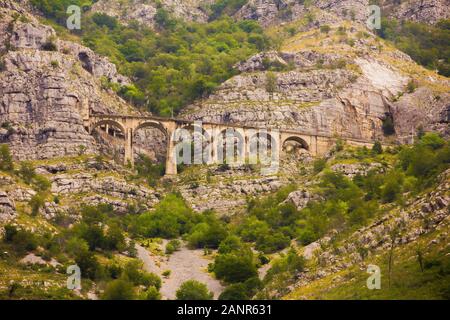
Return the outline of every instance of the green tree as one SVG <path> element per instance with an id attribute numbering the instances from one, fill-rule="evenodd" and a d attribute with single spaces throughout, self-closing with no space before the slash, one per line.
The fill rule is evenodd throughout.
<path id="1" fill-rule="evenodd" d="M 376 141 L 373 146 L 372 149 L 372 153 L 375 154 L 381 154 L 383 153 L 383 149 L 381 143 L 378 141 Z"/>
<path id="2" fill-rule="evenodd" d="M 425 133 L 420 140 L 421 144 L 434 150 L 440 149 L 441 148 L 445 145 L 446 141 L 436 133 Z"/>
<path id="3" fill-rule="evenodd" d="M 145 293 L 145 300 L 161 300 L 161 294 L 158 289 L 153 286 L 150 286 Z"/>
<path id="4" fill-rule="evenodd" d="M 316 160 L 315 160 L 313 164 L 313 169 L 315 174 L 322 172 L 326 167 L 327 160 L 323 158 L 321 158 Z"/>
<path id="5" fill-rule="evenodd" d="M 35 169 L 32 163 L 28 161 L 25 161 L 20 163 L 19 174 L 22 178 L 27 184 L 31 184 L 36 175 L 35 170 Z"/>
<path id="6" fill-rule="evenodd" d="M 395 130 L 394 121 L 392 117 L 393 116 L 386 116 L 384 120 L 383 119 L 382 127 L 383 133 L 387 136 L 389 136 L 395 134 Z"/>
<path id="7" fill-rule="evenodd" d="M 131 300 L 136 299 L 136 295 L 135 290 L 132 283 L 128 281 L 122 279 L 118 279 L 110 282 L 107 286 L 102 296 L 102 300 Z"/>
<path id="8" fill-rule="evenodd" d="M 206 285 L 198 281 L 194 280 L 188 280 L 182 284 L 176 293 L 177 300 L 211 300 L 213 297 L 213 293 L 209 291 Z"/>
<path id="9" fill-rule="evenodd" d="M 36 216 L 39 212 L 40 209 L 44 206 L 45 202 L 45 197 L 43 194 L 39 193 L 37 193 L 30 199 L 29 204 L 32 210 L 31 214 L 34 216 Z"/>
<path id="10" fill-rule="evenodd" d="M 39 192 L 43 192 L 48 191 L 51 187 L 51 182 L 44 176 L 40 175 L 36 175 L 33 182 Z"/>

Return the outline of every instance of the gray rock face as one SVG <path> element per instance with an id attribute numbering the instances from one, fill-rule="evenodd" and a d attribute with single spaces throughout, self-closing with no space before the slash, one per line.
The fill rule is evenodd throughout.
<path id="1" fill-rule="evenodd" d="M 56 175 L 52 177 L 52 192 L 58 194 L 83 193 L 92 191 L 112 196 L 118 198 L 128 198 L 132 199 L 143 198 L 149 198 L 153 197 L 153 191 L 144 187 L 138 187 L 127 183 L 122 179 L 117 179 L 112 177 L 96 178 L 90 173 L 81 173 L 72 175 L 66 174 Z"/>
<path id="2" fill-rule="evenodd" d="M 181 185 L 180 191 L 184 198 L 192 207 L 195 211 L 200 212 L 207 210 L 213 210 L 222 215 L 229 215 L 245 208 L 247 202 L 245 198 L 266 194 L 277 191 L 283 184 L 277 177 L 254 178 L 244 177 L 240 178 L 238 171 L 230 171 L 223 173 L 216 173 L 219 177 L 219 181 L 215 183 Z"/>
<path id="3" fill-rule="evenodd" d="M 399 4 L 385 5 L 385 10 L 393 9 L 390 14 L 391 16 L 401 20 L 416 21 L 420 22 L 433 24 L 443 19 L 447 19 L 450 17 L 450 13 L 449 9 L 450 5 L 450 0 L 410 0 L 408 1 L 403 1 Z M 389 3 L 389 1 L 384 1 L 385 3 Z"/>
<path id="4" fill-rule="evenodd" d="M 372 163 L 368 164 L 336 164 L 331 167 L 331 170 L 342 173 L 343 174 L 351 179 L 357 175 L 361 175 L 364 176 L 368 174 L 368 172 L 373 170 L 380 173 L 385 173 L 386 169 L 382 164 L 378 163 Z"/>
<path id="5" fill-rule="evenodd" d="M 421 87 L 413 93 L 402 96 L 398 101 L 393 103 L 391 107 L 391 111 L 394 118 L 395 129 L 400 141 L 410 143 L 416 134 L 417 128 L 421 127 L 426 131 L 434 131 L 439 132 L 445 136 L 450 136 L 450 94 L 446 93 L 442 93 L 438 94 L 425 87 Z"/>
<path id="6" fill-rule="evenodd" d="M 320 198 L 316 195 L 311 194 L 309 191 L 305 190 L 299 190 L 293 192 L 289 194 L 285 202 L 292 203 L 296 206 L 297 210 L 301 210 L 307 206 L 310 201 L 317 200 Z"/>
<path id="7" fill-rule="evenodd" d="M 3 69 L 0 73 L 0 123 L 3 127 L 0 131 L 0 142 L 9 144 L 15 159 L 44 159 L 68 155 L 77 155 L 82 148 L 87 152 L 94 152 L 97 148 L 95 141 L 84 128 L 83 115 L 89 108 L 95 112 L 106 113 L 129 108 L 122 100 L 113 94 L 102 89 L 100 79 L 104 77 L 111 81 L 123 84 L 129 83 L 128 79 L 118 74 L 115 66 L 106 59 L 95 55 L 91 50 L 76 44 L 57 40 L 53 29 L 41 24 L 32 16 L 23 11 L 24 19 L 13 19 L 15 11 L 0 7 L 3 19 L 0 25 L 0 34 L 4 41 L 0 45 L 5 51 L 13 47 L 16 51 L 9 51 L 2 57 Z M 57 51 L 44 51 L 49 49 Z M 54 44 L 48 47 L 48 43 Z"/>
<path id="8" fill-rule="evenodd" d="M 286 66 L 289 64 L 275 51 L 270 51 L 268 52 L 263 52 L 255 55 L 250 58 L 246 61 L 237 64 L 235 68 L 242 72 L 246 72 L 263 71 L 266 69 L 265 62 L 271 63 L 271 64 L 275 63 L 282 66 Z"/>
<path id="9" fill-rule="evenodd" d="M 279 24 L 299 19 L 312 12 L 314 18 L 320 25 L 333 23 L 337 21 L 323 21 L 324 16 L 323 13 L 318 13 L 316 9 L 320 9 L 332 14 L 341 19 L 353 20 L 365 23 L 370 15 L 368 8 L 370 4 L 370 0 L 316 0 L 312 1 L 310 6 L 304 6 L 303 1 L 289 0 L 250 0 L 234 15 L 240 19 L 251 19 L 259 21 L 264 26 L 279 25 Z M 399 3 L 388 0 L 381 0 L 379 3 L 384 13 L 401 20 L 410 20 L 433 24 L 442 19 L 446 19 L 450 16 L 448 8 L 450 4 L 449 0 L 410 0 Z"/>

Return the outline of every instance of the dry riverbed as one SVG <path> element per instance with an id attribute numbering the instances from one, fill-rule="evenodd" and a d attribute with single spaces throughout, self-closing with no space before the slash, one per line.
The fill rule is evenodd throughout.
<path id="1" fill-rule="evenodd" d="M 190 250 L 184 244 L 180 249 L 169 256 L 154 254 L 142 246 L 137 244 L 136 246 L 138 258 L 144 263 L 144 267 L 146 271 L 154 273 L 160 276 L 162 280 L 162 286 L 160 291 L 164 299 L 172 300 L 176 299 L 176 292 L 183 282 L 193 279 L 206 284 L 210 291 L 214 292 L 214 297 L 216 300 L 224 288 L 219 281 L 207 272 L 208 264 L 213 261 L 205 256 L 203 250 Z M 170 270 L 170 275 L 166 277 L 162 275 L 166 270 Z M 163 241 L 160 248 L 164 251 L 165 245 L 168 241 Z"/>

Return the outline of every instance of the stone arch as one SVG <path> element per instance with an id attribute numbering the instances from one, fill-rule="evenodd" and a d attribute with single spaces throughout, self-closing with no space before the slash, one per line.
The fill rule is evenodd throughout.
<path id="1" fill-rule="evenodd" d="M 191 164 L 196 164 L 209 163 L 212 158 L 212 144 L 211 146 L 212 138 L 212 132 L 209 132 L 199 124 L 195 123 L 189 123 L 184 125 L 179 129 L 185 130 L 189 132 L 192 139 L 191 144 L 192 142 L 191 159 Z"/>
<path id="2" fill-rule="evenodd" d="M 155 121 L 146 121 L 141 123 L 132 131 L 137 132 L 141 129 L 150 128 L 154 128 L 160 130 L 167 138 L 168 136 L 168 132 L 167 130 L 162 123 Z"/>
<path id="3" fill-rule="evenodd" d="M 124 136 L 126 136 L 126 130 L 124 125 L 120 122 L 115 120 L 109 119 L 103 119 L 96 122 L 92 125 L 90 129 L 91 133 L 94 132 L 95 129 L 104 125 L 111 126 L 117 128 L 119 128 L 123 135 Z"/>
<path id="4" fill-rule="evenodd" d="M 110 156 L 117 161 L 122 161 L 126 158 L 127 142 L 127 133 L 125 125 L 121 122 L 113 119 L 100 119 L 97 121 L 94 120 L 89 129 L 90 134 L 92 135 L 96 142 L 100 152 L 106 154 Z"/>
<path id="5" fill-rule="evenodd" d="M 305 150 L 309 152 L 310 151 L 310 147 L 308 143 L 302 137 L 293 135 L 294 136 L 289 136 L 285 139 L 283 140 L 282 147 L 283 153 L 290 153 L 293 151 L 298 151 Z"/>
<path id="6" fill-rule="evenodd" d="M 167 156 L 167 145 L 169 141 L 169 133 L 162 123 L 155 121 L 143 121 L 134 128 L 132 132 L 132 149 L 133 157 L 142 155 L 148 157 L 153 163 L 165 163 Z"/>

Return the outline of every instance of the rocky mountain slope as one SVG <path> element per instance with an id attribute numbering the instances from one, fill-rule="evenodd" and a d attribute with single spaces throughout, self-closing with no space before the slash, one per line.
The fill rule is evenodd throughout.
<path id="1" fill-rule="evenodd" d="M 106 59 L 97 55 L 91 50 L 78 44 L 57 39 L 55 31 L 50 27 L 40 24 L 36 18 L 15 5 L 4 1 L 1 8 L 2 20 L 0 25 L 1 45 L 0 49 L 3 53 L 1 59 L 0 86 L 1 106 L 0 104 L 1 141 L 9 144 L 16 159 L 39 159 L 78 154 L 81 148 L 91 152 L 96 149 L 94 140 L 83 127 L 83 112 L 89 108 L 94 112 L 132 112 L 129 106 L 115 94 L 102 89 L 102 80 L 125 85 L 129 83 L 128 79 L 118 74 L 115 66 Z"/>
<path id="2" fill-rule="evenodd" d="M 259 21 L 265 26 L 277 25 L 284 22 L 295 21 L 312 12 L 317 8 L 334 14 L 340 18 L 349 19 L 365 23 L 369 16 L 369 12 L 368 8 L 370 4 L 378 4 L 382 9 L 384 14 L 390 17 L 394 17 L 401 20 L 407 20 L 418 21 L 426 23 L 435 23 L 441 19 L 445 19 L 449 17 L 448 8 L 450 4 L 448 0 L 417 0 L 403 1 L 399 4 L 397 1 L 387 0 L 374 1 L 364 0 L 334 0 L 330 1 L 318 0 L 311 1 L 277 0 L 250 0 L 234 15 L 240 19 L 253 19 Z"/>
<path id="3" fill-rule="evenodd" d="M 211 0 L 191 0 L 187 1 L 175 0 L 156 1 L 142 0 L 127 0 L 126 2 L 114 0 L 112 1 L 104 0 L 100 0 L 91 7 L 93 12 L 103 13 L 116 18 L 123 23 L 127 23 L 133 20 L 153 28 L 157 22 L 158 16 L 157 18 L 158 9 L 162 8 L 176 18 L 187 21 L 205 22 L 208 20 L 207 7 L 214 2 Z"/>
<path id="4" fill-rule="evenodd" d="M 447 169 L 438 179 L 439 183 L 434 189 L 408 201 L 404 208 L 392 210 L 387 214 L 365 227 L 358 230 L 344 239 L 336 233 L 306 246 L 300 250 L 310 263 L 309 271 L 302 274 L 289 289 L 290 293 L 285 296 L 289 299 L 312 299 L 335 294 L 341 290 L 341 297 L 356 297 L 360 294 L 377 297 L 376 291 L 364 290 L 368 266 L 375 265 L 382 267 L 382 290 L 390 286 L 388 263 L 388 252 L 395 256 L 396 262 L 396 278 L 400 272 L 409 272 L 419 269 L 420 257 L 417 263 L 418 254 L 424 254 L 429 259 L 441 259 L 448 262 L 449 250 L 449 204 L 450 198 L 449 189 L 450 173 Z M 444 285 L 448 285 L 448 278 L 443 277 Z M 426 298 L 426 290 L 419 294 Z M 354 291 L 347 291 L 350 286 Z M 406 298 L 410 293 L 404 292 Z"/>
<path id="5" fill-rule="evenodd" d="M 152 227 L 153 217 L 162 217 L 156 229 L 163 229 L 173 223 L 192 224 L 192 231 L 161 237 L 194 240 L 214 226 L 224 234 L 244 236 L 236 230 L 247 222 L 253 206 L 264 196 L 273 201 L 275 192 L 289 185 L 292 189 L 270 210 L 269 221 L 279 215 L 298 214 L 296 220 L 274 232 L 261 217 L 251 217 L 270 234 L 247 243 L 255 251 L 260 242 L 275 242 L 276 250 L 261 249 L 251 262 L 262 280 L 266 274 L 277 276 L 264 280 L 256 298 L 319 298 L 333 293 L 326 290 L 350 285 L 364 274 L 367 264 L 384 262 L 384 252 L 395 246 L 396 253 L 408 255 L 401 263 L 415 260 L 414 245 L 423 245 L 427 254 L 436 253 L 442 270 L 431 274 L 449 275 L 444 263 L 448 260 L 449 172 L 445 171 L 423 191 L 409 168 L 399 169 L 401 199 L 386 202 L 371 198 L 382 209 L 364 225 L 350 233 L 347 224 L 341 225 L 343 232 L 333 230 L 303 247 L 297 233 L 308 222 L 299 212 L 313 203 L 324 200 L 319 183 L 326 172 L 337 172 L 357 182 L 374 173 L 383 180 L 376 187 L 384 191 L 390 183 L 385 174 L 399 167 L 401 147 L 382 150 L 337 145 L 324 159 L 312 159 L 306 151 L 283 154 L 280 171 L 275 175 L 262 177 L 258 166 L 187 166 L 177 177 L 156 179 L 148 171 L 159 169 L 147 163 L 135 170 L 120 165 L 121 139 L 99 131 L 94 138 L 84 128 L 85 109 L 100 113 L 140 113 L 110 88 L 130 85 L 132 80 L 119 74 L 114 64 L 80 44 L 59 39 L 54 30 L 30 13 L 24 1 L 0 0 L 0 143 L 7 144 L 15 161 L 12 165 L 2 148 L 0 180 L 0 229 L 5 241 L 0 242 L 0 296 L 10 298 L 97 298 L 108 290 L 107 281 L 114 282 L 130 261 L 138 257 L 145 264 L 137 268 L 157 273 L 161 277 L 164 297 L 175 297 L 176 287 L 189 277 L 209 282 L 216 298 L 228 283 L 219 281 L 205 267 L 216 260 L 218 242 L 212 250 L 200 242 L 195 251 L 185 245 L 171 258 L 167 240 L 161 240 L 152 233 L 139 233 L 139 228 Z M 360 24 L 367 1 L 313 1 L 315 8 L 308 8 L 296 1 L 250 1 L 236 13 L 235 18 L 258 20 L 282 40 L 279 50 L 261 52 L 235 65 L 237 75 L 226 81 L 212 93 L 183 110 L 180 117 L 199 120 L 295 129 L 310 133 L 398 143 L 409 142 L 424 131 L 438 131 L 444 138 L 449 136 L 450 80 L 417 65 L 411 58 L 377 37 Z M 153 27 L 158 6 L 152 1 L 97 1 L 91 10 L 105 12 L 126 23 L 134 19 Z M 180 18 L 202 22 L 208 19 L 205 1 L 163 1 L 161 6 Z M 90 275 L 80 292 L 66 291 L 66 265 L 80 261 L 98 268 L 100 274 Z M 446 14 L 441 11 L 446 1 L 422 1 L 417 11 L 409 11 L 402 5 L 398 18 L 434 21 Z M 135 138 L 142 141 L 135 151 L 162 160 L 164 140 L 153 132 L 144 132 Z M 439 136 L 431 136 L 424 152 L 439 165 L 432 170 L 442 170 L 447 164 L 448 151 L 437 151 L 447 145 Z M 289 244 L 308 261 L 301 272 L 279 272 Z M 147 298 L 150 280 L 146 277 L 143 283 L 136 282 L 133 287 Z M 115 246 L 94 243 L 100 229 Z M 39 246 L 27 243 L 30 232 L 40 239 Z M 340 200 L 338 209 L 351 211 L 350 205 Z M 85 203 L 96 208 L 83 212 Z M 189 259 L 195 259 L 199 260 L 189 269 Z M 35 286 L 37 281 L 45 281 L 45 286 Z M 18 231 L 22 237 L 13 244 Z M 385 131 L 392 120 L 391 133 Z M 139 245 L 127 238 L 132 235 Z M 420 187 L 417 194 L 413 194 L 414 187 Z M 11 226 L 19 228 L 14 235 Z M 435 164 L 425 163 L 421 169 Z"/>
<path id="6" fill-rule="evenodd" d="M 448 8 L 450 4 L 448 0 L 413 0 L 398 2 L 390 0 L 381 0 L 377 2 L 372 2 L 368 0 L 341 0 L 325 1 L 321 0 L 307 1 L 285 0 L 249 0 L 240 7 L 232 16 L 236 19 L 242 20 L 247 19 L 256 20 L 266 27 L 272 26 L 301 19 L 307 15 L 312 15 L 317 8 L 333 14 L 340 19 L 350 19 L 365 23 L 369 15 L 368 8 L 370 4 L 379 4 L 385 16 L 402 20 L 415 21 L 433 24 L 449 17 Z M 156 1 L 138 0 L 129 0 L 125 2 L 100 0 L 93 5 L 92 10 L 96 12 L 104 13 L 117 18 L 122 22 L 128 22 L 134 20 L 154 28 L 157 11 L 159 7 L 163 8 L 174 17 L 187 21 L 205 22 L 212 17 L 211 5 L 215 2 L 211 0 L 201 0 L 179 1 L 167 0 L 161 1 L 159 6 Z"/>
<path id="7" fill-rule="evenodd" d="M 236 66 L 242 73 L 221 85 L 211 96 L 196 103 L 185 110 L 183 116 L 194 119 L 263 125 L 301 130 L 305 132 L 332 136 L 336 134 L 361 139 L 383 139 L 383 122 L 392 117 L 395 125 L 396 138 L 405 142 L 415 128 L 422 127 L 448 134 L 448 114 L 449 96 L 447 91 L 449 80 L 417 66 L 408 56 L 397 50 L 357 25 L 346 21 L 332 26 L 330 31 L 322 32 L 318 29 L 302 32 L 285 41 L 279 52 L 261 53 Z"/>

